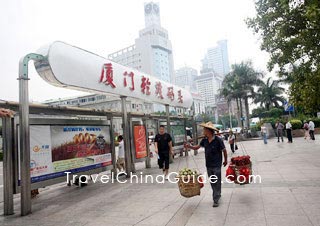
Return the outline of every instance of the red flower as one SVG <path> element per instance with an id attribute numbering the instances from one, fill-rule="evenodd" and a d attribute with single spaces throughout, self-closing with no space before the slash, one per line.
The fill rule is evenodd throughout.
<path id="1" fill-rule="evenodd" d="M 226 171 L 226 175 L 227 179 L 231 180 L 229 181 L 234 181 L 236 176 L 235 173 L 235 172 L 232 166 L 230 164 Z"/>

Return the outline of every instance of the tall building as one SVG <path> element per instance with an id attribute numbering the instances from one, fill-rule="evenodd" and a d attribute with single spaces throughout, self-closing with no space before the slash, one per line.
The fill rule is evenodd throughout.
<path id="1" fill-rule="evenodd" d="M 202 97 L 198 92 L 196 93 L 191 92 L 194 102 L 194 111 L 195 115 L 196 115 L 200 114 L 205 113 L 205 98 Z"/>
<path id="2" fill-rule="evenodd" d="M 201 73 L 201 75 L 197 77 L 195 81 L 197 89 L 199 93 L 205 100 L 206 107 L 215 107 L 216 105 L 216 94 L 217 96 L 221 87 L 222 79 L 219 75 L 212 71 L 210 71 L 208 72 Z"/>
<path id="3" fill-rule="evenodd" d="M 175 85 L 188 89 L 190 89 L 190 91 L 196 91 L 196 87 L 195 80 L 198 75 L 198 74 L 197 70 L 190 67 L 184 67 L 177 70 L 176 69 L 175 76 Z"/>
<path id="4" fill-rule="evenodd" d="M 160 16 L 160 9 L 158 3 L 149 2 L 144 5 L 145 24 L 145 28 L 139 31 L 139 37 L 135 40 L 135 44 L 115 52 L 109 55 L 108 58 L 113 61 L 123 65 L 135 68 L 140 71 L 144 72 L 167 82 L 174 83 L 174 68 L 171 42 L 169 39 L 167 30 L 161 27 Z"/>
<path id="5" fill-rule="evenodd" d="M 202 61 L 202 70 L 205 71 L 212 70 L 221 76 L 224 76 L 230 72 L 230 69 L 228 55 L 227 40 L 221 40 L 217 42 L 217 46 L 208 49 L 203 60 Z"/>

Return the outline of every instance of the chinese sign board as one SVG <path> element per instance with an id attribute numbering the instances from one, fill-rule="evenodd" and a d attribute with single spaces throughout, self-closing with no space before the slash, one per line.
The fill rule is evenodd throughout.
<path id="1" fill-rule="evenodd" d="M 46 60 L 35 62 L 35 66 L 37 71 L 44 80 L 56 86 L 65 87 L 93 93 L 108 93 L 122 96 L 126 96 L 150 101 L 162 104 L 186 108 L 190 108 L 192 104 L 192 96 L 187 90 L 160 80 L 145 73 L 139 71 L 116 63 L 97 55 L 79 48 L 60 42 L 55 42 L 50 45 L 39 50 L 38 53 L 44 55 Z"/>
<path id="2" fill-rule="evenodd" d="M 74 173 L 86 171 L 92 169 L 103 167 L 111 164 L 110 128 L 107 126 L 49 126 L 51 125 L 40 126 L 32 125 L 30 128 L 30 160 L 31 182 L 38 182 L 67 175 L 63 172 L 69 172 Z"/>

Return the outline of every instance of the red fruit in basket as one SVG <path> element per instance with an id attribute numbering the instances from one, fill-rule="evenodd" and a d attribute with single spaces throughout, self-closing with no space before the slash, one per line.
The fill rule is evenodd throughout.
<path id="1" fill-rule="evenodd" d="M 204 186 L 202 175 L 201 177 L 200 175 L 198 181 L 200 185 L 200 188 L 203 188 Z"/>
<path id="2" fill-rule="evenodd" d="M 231 180 L 229 181 L 234 181 L 235 179 L 235 172 L 233 168 L 231 166 L 230 164 L 226 171 L 226 175 L 227 179 Z"/>
<path id="3" fill-rule="evenodd" d="M 248 176 L 250 175 L 250 169 L 246 168 L 248 167 L 243 167 L 240 171 L 241 175 Z"/>

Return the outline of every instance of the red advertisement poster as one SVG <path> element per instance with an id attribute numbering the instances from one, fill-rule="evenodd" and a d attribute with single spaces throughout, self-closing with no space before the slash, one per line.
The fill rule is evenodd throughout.
<path id="1" fill-rule="evenodd" d="M 146 133 L 145 126 L 141 125 L 135 125 L 134 128 L 134 142 L 136 154 L 136 159 L 144 158 L 147 156 L 147 152 Z"/>

